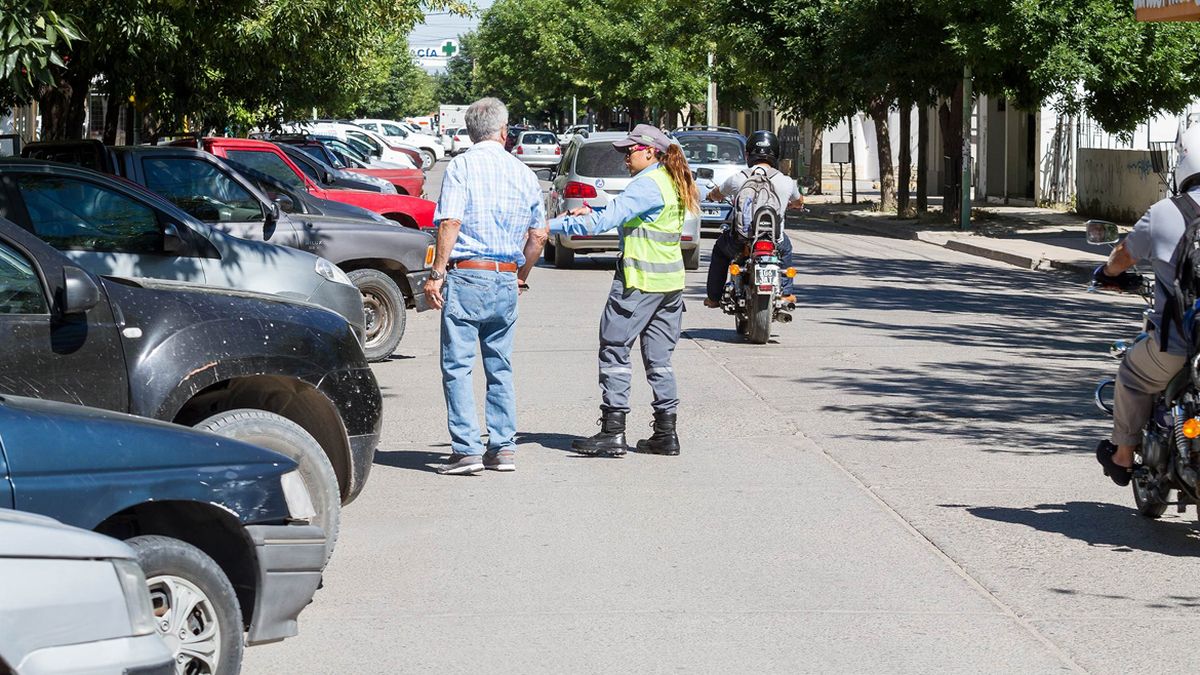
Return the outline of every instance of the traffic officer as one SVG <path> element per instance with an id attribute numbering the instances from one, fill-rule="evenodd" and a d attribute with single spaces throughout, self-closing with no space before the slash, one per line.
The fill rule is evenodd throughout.
<path id="1" fill-rule="evenodd" d="M 613 143 L 614 148 L 625 155 L 625 165 L 635 180 L 602 211 L 594 211 L 586 205 L 550 222 L 550 231 L 566 235 L 591 235 L 619 228 L 621 248 L 618 268 L 600 321 L 599 382 L 602 389 L 601 432 L 589 438 L 573 441 L 573 449 L 585 454 L 620 456 L 626 453 L 625 433 L 632 371 L 629 357 L 634 340 L 639 340 L 648 382 L 653 390 L 653 435 L 636 443 L 638 452 L 667 455 L 679 455 L 680 447 L 676 430 L 677 389 L 671 358 L 681 333 L 685 271 L 680 244 L 685 215 L 699 212 L 699 198 L 693 177 L 680 147 L 654 126 L 639 123 L 625 138 Z"/>

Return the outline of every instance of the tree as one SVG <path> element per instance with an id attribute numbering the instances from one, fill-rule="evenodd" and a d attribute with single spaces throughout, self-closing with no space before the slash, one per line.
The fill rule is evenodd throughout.
<path id="1" fill-rule="evenodd" d="M 434 78 L 416 64 L 408 50 L 407 40 L 396 39 L 388 51 L 382 52 L 379 67 L 380 73 L 374 84 L 369 86 L 353 107 L 352 111 L 355 117 L 398 119 L 411 116 L 425 115 L 436 109 L 438 104 L 437 83 Z"/>
<path id="2" fill-rule="evenodd" d="M 459 36 L 459 51 L 448 60 L 446 71 L 436 78 L 438 99 L 442 103 L 460 105 L 468 104 L 479 98 L 474 79 L 475 64 L 474 55 L 475 32 Z"/>

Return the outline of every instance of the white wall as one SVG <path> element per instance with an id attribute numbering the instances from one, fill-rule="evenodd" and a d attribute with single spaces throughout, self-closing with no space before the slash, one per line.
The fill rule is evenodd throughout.
<path id="1" fill-rule="evenodd" d="M 1135 222 L 1149 206 L 1165 196 L 1166 192 L 1157 175 L 1151 171 L 1149 150 L 1093 149 L 1080 147 L 1078 157 L 1076 212 L 1082 215 L 1125 223 Z"/>

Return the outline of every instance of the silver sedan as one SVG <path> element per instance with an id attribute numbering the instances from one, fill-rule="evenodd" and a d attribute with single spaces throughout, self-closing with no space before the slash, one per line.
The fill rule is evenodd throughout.
<path id="1" fill-rule="evenodd" d="M 562 150 L 557 138 L 553 133 L 546 131 L 522 131 L 512 150 L 512 154 L 529 166 L 547 167 L 557 165 L 562 157 Z"/>

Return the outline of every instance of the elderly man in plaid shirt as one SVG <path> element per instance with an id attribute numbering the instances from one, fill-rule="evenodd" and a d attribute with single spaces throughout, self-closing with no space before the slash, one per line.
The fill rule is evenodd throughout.
<path id="1" fill-rule="evenodd" d="M 441 310 L 441 365 L 453 454 L 438 472 L 450 475 L 472 475 L 484 470 L 515 471 L 514 455 L 516 427 L 511 352 L 519 292 L 529 287 L 525 282 L 546 241 L 547 233 L 541 190 L 534 172 L 504 149 L 508 118 L 504 103 L 494 98 L 484 98 L 470 105 L 465 114 L 465 124 L 474 146 L 451 161 L 446 171 L 434 220 L 439 226 L 433 270 L 423 289 L 432 306 Z M 489 437 L 486 452 L 480 436 L 472 380 L 477 343 L 481 351 L 487 384 L 485 414 Z"/>

